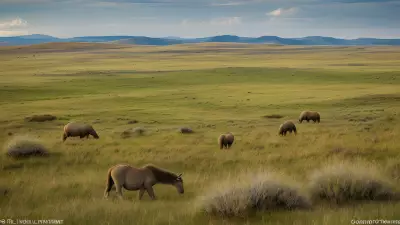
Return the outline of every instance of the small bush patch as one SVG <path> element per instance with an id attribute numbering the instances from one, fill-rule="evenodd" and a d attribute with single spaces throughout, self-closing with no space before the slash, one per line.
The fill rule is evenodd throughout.
<path id="1" fill-rule="evenodd" d="M 42 115 L 35 115 L 28 117 L 25 118 L 25 121 L 30 122 L 39 122 L 52 121 L 57 119 L 57 117 L 52 115 L 46 114 Z"/>
<path id="2" fill-rule="evenodd" d="M 240 181 L 228 182 L 222 187 L 220 186 L 208 191 L 208 194 L 200 198 L 200 210 L 210 215 L 226 217 L 246 217 L 253 213 L 260 211 L 290 210 L 299 209 L 306 209 L 311 207 L 311 203 L 308 198 L 300 193 L 298 186 L 283 181 L 272 174 L 266 173 L 256 175 L 253 179 L 245 179 Z"/>
<path id="3" fill-rule="evenodd" d="M 273 114 L 269 115 L 262 116 L 263 118 L 272 119 L 279 119 L 285 117 L 283 115 Z"/>
<path id="4" fill-rule="evenodd" d="M 340 204 L 352 201 L 369 200 L 381 201 L 384 200 L 393 200 L 398 199 L 399 193 L 395 190 L 393 185 L 375 168 L 363 165 L 352 165 L 344 163 L 339 163 L 339 164 L 326 167 L 315 172 L 311 175 L 310 182 L 310 190 L 313 199 L 320 200 L 327 200 L 336 204 Z"/>
<path id="5" fill-rule="evenodd" d="M 6 144 L 5 148 L 7 155 L 11 157 L 16 158 L 35 156 L 46 156 L 49 154 L 47 150 L 42 143 L 41 144 L 38 140 L 28 137 L 24 137 L 18 136 L 20 137 L 16 137 Z"/>

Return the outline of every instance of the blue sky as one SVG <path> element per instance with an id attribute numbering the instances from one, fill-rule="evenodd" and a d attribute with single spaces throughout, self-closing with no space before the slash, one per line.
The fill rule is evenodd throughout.
<path id="1" fill-rule="evenodd" d="M 274 35 L 284 37 L 327 36 L 346 38 L 371 37 L 386 38 L 400 38 L 400 0 L 0 0 L 0 36 L 7 36 L 40 33 L 60 37 L 111 35 L 139 35 L 157 37 L 175 36 L 186 37 L 202 37 L 216 35 L 229 34 L 252 37 L 266 35 Z"/>

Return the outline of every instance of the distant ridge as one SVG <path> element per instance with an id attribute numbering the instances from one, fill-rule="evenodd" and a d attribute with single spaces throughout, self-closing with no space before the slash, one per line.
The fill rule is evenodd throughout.
<path id="1" fill-rule="evenodd" d="M 173 37 L 157 38 L 142 36 L 88 36 L 68 38 L 60 38 L 39 34 L 28 35 L 11 37 L 0 37 L 0 46 L 4 46 L 27 45 L 44 43 L 63 42 L 79 42 L 102 43 L 128 44 L 143 45 L 153 45 L 160 46 L 190 43 L 207 43 L 212 42 L 262 44 L 296 45 L 331 45 L 335 46 L 339 45 L 344 46 L 367 45 L 392 45 L 390 46 L 400 45 L 400 39 L 385 39 L 369 38 L 347 39 L 342 39 L 329 37 L 315 36 L 311 36 L 300 38 L 283 38 L 276 36 L 246 37 L 242 37 L 233 35 L 224 35 L 200 38 L 187 38 Z"/>

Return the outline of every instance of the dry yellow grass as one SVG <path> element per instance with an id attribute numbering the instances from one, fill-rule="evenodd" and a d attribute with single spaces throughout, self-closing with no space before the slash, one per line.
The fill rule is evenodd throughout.
<path id="1" fill-rule="evenodd" d="M 355 201 L 377 201 L 400 200 L 400 193 L 395 184 L 380 171 L 372 165 L 365 165 L 353 162 L 336 162 L 333 164 L 317 170 L 311 175 L 309 186 L 311 194 L 315 200 L 327 200 L 335 204 L 352 203 Z"/>
<path id="2" fill-rule="evenodd" d="M 233 177 L 245 170 L 251 171 L 267 167 L 284 173 L 306 185 L 307 176 L 331 160 L 346 161 L 364 160 L 382 168 L 382 174 L 395 185 L 399 185 L 400 169 L 399 145 L 400 125 L 400 75 L 400 49 L 396 47 L 316 47 L 249 45 L 188 45 L 159 47 L 71 44 L 38 45 L 40 46 L 0 48 L 0 146 L 8 142 L 15 135 L 28 135 L 41 140 L 51 153 L 50 157 L 15 161 L 4 154 L 0 156 L 0 185 L 10 190 L 6 196 L 0 199 L 0 215 L 6 218 L 47 219 L 64 219 L 65 224 L 246 224 L 349 224 L 352 219 L 400 219 L 400 202 L 367 202 L 338 208 L 327 203 L 319 204 L 309 211 L 288 211 L 269 213 L 258 213 L 250 218 L 226 220 L 192 213 L 197 197 L 208 191 L 215 181 L 225 180 L 228 173 Z M 126 201 L 103 200 L 107 169 L 116 163 L 127 163 L 137 166 L 151 163 L 172 171 L 182 172 L 186 193 L 180 197 L 171 186 L 155 186 L 155 192 L 159 198 L 155 203 L 146 196 L 139 203 L 136 192 L 125 192 Z M 70 121 L 94 124 L 100 140 L 72 138 L 62 143 L 62 127 Z M 297 124 L 298 135 L 278 136 L 279 125 L 286 120 L 297 120 L 299 113 L 304 110 L 320 111 L 322 120 L 320 124 L 305 123 Z M 226 132 L 235 133 L 235 143 L 229 151 L 220 151 L 216 142 L 219 135 Z M 39 123 L 26 122 L 25 116 L 52 114 L 58 119 Z M 146 130 L 146 135 L 125 139 L 121 137 L 122 131 L 141 127 Z M 189 127 L 196 131 L 188 136 L 177 132 L 181 127 Z M 262 117 L 275 114 L 283 117 L 279 118 Z M 135 119 L 138 123 L 128 124 Z"/>

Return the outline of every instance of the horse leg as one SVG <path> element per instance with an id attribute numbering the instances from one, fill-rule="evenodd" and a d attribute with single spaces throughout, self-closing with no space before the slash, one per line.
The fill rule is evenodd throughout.
<path id="1" fill-rule="evenodd" d="M 116 190 L 116 192 L 119 198 L 122 199 L 123 199 L 122 190 L 122 185 L 120 185 L 120 184 L 115 182 Z"/>
<path id="2" fill-rule="evenodd" d="M 106 191 L 105 189 L 104 196 L 106 198 L 108 198 L 109 194 L 110 191 L 113 185 L 114 184 L 112 180 L 111 180 L 110 184 L 107 184 Z"/>
<path id="3" fill-rule="evenodd" d="M 153 188 L 150 186 L 148 187 L 146 187 L 146 189 L 148 193 L 152 200 L 156 200 L 156 196 L 155 196 Z"/>
<path id="4" fill-rule="evenodd" d="M 143 188 L 142 187 L 139 191 L 139 195 L 138 196 L 139 200 L 141 200 L 145 192 L 145 189 Z"/>

